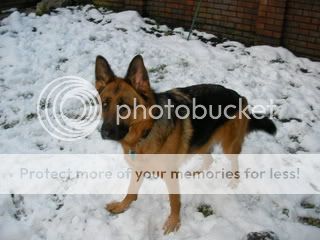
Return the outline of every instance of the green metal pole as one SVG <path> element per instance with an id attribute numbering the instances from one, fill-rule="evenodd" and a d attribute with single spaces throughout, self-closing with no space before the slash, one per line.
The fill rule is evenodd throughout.
<path id="1" fill-rule="evenodd" d="M 193 17 L 191 26 L 189 32 L 187 39 L 188 41 L 190 38 L 191 34 L 194 27 L 194 25 L 196 21 L 196 19 L 198 15 L 200 7 L 202 0 L 199 0 L 197 3 L 196 9 Z"/>

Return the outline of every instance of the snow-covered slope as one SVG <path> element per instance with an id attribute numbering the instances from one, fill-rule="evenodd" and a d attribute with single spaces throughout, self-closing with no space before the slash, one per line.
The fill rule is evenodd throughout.
<path id="1" fill-rule="evenodd" d="M 55 78 L 72 74 L 94 82 L 94 64 L 96 55 L 102 55 L 107 58 L 113 69 L 118 75 L 124 75 L 130 60 L 137 54 L 142 54 L 149 72 L 152 86 L 156 91 L 202 83 L 211 83 L 220 84 L 233 89 L 246 96 L 250 104 L 268 104 L 271 98 L 277 106 L 274 113 L 278 134 L 274 137 L 261 133 L 253 133 L 249 135 L 243 148 L 243 153 L 315 153 L 320 151 L 320 63 L 297 57 L 284 48 L 264 46 L 246 47 L 239 43 L 228 41 L 212 46 L 212 41 L 205 43 L 199 39 L 214 39 L 213 35 L 196 32 L 198 36 L 193 36 L 189 42 L 185 38 L 187 34 L 181 28 L 172 30 L 165 26 L 153 25 L 149 19 L 143 19 L 134 11 L 115 13 L 87 6 L 76 8 L 64 8 L 47 15 L 39 16 L 15 12 L 1 22 L 0 31 L 0 137 L 0 153 L 121 153 L 121 147 L 112 141 L 102 141 L 98 130 L 86 138 L 75 142 L 64 142 L 53 138 L 42 128 L 37 119 L 36 108 L 37 99 L 43 87 Z M 168 213 L 167 196 L 141 196 L 126 213 L 116 216 L 109 215 L 103 208 L 105 203 L 121 196 L 77 196 L 73 195 L 61 196 L 0 196 L 0 239 L 10 236 L 15 239 L 163 239 L 161 227 Z M 171 239 L 242 239 L 248 232 L 265 230 L 274 232 L 282 239 L 319 239 L 320 229 L 299 223 L 299 217 L 304 216 L 319 218 L 320 196 L 267 196 L 231 195 L 213 196 L 183 196 L 182 226 L 179 232 L 166 238 Z M 209 203 L 214 210 L 214 214 L 206 218 L 196 210 L 200 203 Z M 307 199 L 316 206 L 307 209 L 300 204 Z"/>

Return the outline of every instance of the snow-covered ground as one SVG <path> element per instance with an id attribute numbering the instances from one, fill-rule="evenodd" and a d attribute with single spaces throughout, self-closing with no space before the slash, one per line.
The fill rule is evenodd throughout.
<path id="1" fill-rule="evenodd" d="M 87 138 L 74 142 L 64 142 L 51 137 L 42 127 L 37 119 L 36 110 L 37 99 L 43 87 L 55 78 L 70 75 L 75 75 L 94 82 L 94 59 L 99 54 L 107 58 L 113 69 L 118 75 L 124 75 L 130 60 L 137 54 L 142 54 L 149 72 L 152 86 L 156 91 L 202 83 L 211 83 L 220 84 L 233 89 L 246 96 L 250 104 L 268 104 L 271 98 L 276 105 L 274 114 L 278 132 L 275 137 L 260 132 L 252 133 L 248 136 L 243 148 L 243 153 L 316 153 L 320 151 L 320 63 L 297 57 L 284 48 L 264 46 L 246 47 L 239 43 L 229 41 L 212 46 L 212 40 L 205 43 L 199 39 L 214 39 L 214 35 L 197 32 L 190 41 L 185 40 L 187 33 L 180 28 L 172 30 L 165 26 L 158 26 L 148 19 L 143 19 L 134 11 L 116 13 L 87 6 L 81 8 L 65 8 L 40 17 L 30 14 L 14 12 L 0 23 L 0 127 L 0 153 L 121 153 L 120 145 L 110 141 L 102 141 L 98 129 Z M 117 216 L 112 216 L 103 209 L 105 203 L 121 197 L 106 195 L 57 195 L 14 196 L 2 195 L 0 199 L 0 239 L 163 239 L 244 239 L 249 232 L 264 231 L 272 231 L 278 235 L 280 239 L 319 239 L 320 229 L 314 226 L 302 224 L 302 217 L 320 218 L 320 196 L 266 195 L 230 195 L 182 196 L 182 226 L 178 233 L 163 237 L 161 227 L 167 216 L 169 208 L 166 196 L 156 196 L 144 195 L 126 212 Z M 213 209 L 213 214 L 205 218 L 196 208 L 203 203 L 209 204 Z"/>

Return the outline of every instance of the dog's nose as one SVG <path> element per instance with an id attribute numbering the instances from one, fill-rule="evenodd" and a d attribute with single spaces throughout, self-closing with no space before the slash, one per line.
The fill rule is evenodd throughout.
<path id="1" fill-rule="evenodd" d="M 101 136 L 103 139 L 107 139 L 109 134 L 107 130 L 101 129 Z"/>
<path id="2" fill-rule="evenodd" d="M 114 134 L 114 130 L 111 124 L 107 123 L 103 123 L 102 127 L 101 128 L 101 136 L 103 139 L 107 139 L 111 137 Z"/>

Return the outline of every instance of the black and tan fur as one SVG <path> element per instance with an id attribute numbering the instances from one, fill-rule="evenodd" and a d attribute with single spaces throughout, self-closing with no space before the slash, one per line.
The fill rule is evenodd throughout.
<path id="1" fill-rule="evenodd" d="M 134 98 L 148 109 L 154 104 L 163 105 L 170 99 L 175 106 L 182 104 L 187 105 L 192 112 L 191 98 L 195 98 L 199 104 L 209 107 L 209 105 L 218 106 L 225 106 L 231 104 L 237 105 L 240 98 L 244 101 L 243 107 L 247 106 L 247 100 L 234 91 L 219 85 L 209 84 L 197 85 L 184 88 L 178 88 L 160 93 L 155 93 L 150 86 L 147 70 L 144 65 L 142 57 L 138 54 L 130 63 L 126 76 L 122 78 L 116 76 L 107 61 L 99 55 L 96 60 L 96 87 L 99 92 L 103 106 L 103 116 L 104 122 L 101 129 L 102 138 L 115 140 L 120 142 L 126 155 L 132 150 L 137 154 L 210 154 L 214 144 L 220 143 L 225 154 L 239 154 L 246 134 L 253 130 L 263 130 L 271 134 L 275 133 L 276 129 L 272 121 L 266 118 L 260 119 L 249 119 L 240 115 L 242 109 L 231 109 L 227 114 L 236 116 L 232 120 L 222 117 L 216 120 L 207 115 L 204 119 L 180 119 L 174 116 L 170 120 L 165 114 L 161 119 L 155 120 L 148 116 L 144 117 L 140 111 L 135 119 L 131 116 L 125 120 L 121 120 L 120 125 L 116 125 L 116 106 L 124 104 L 132 107 Z M 171 194 L 169 189 L 171 212 L 164 226 L 165 234 L 179 229 L 180 224 L 180 194 Z M 137 195 L 141 182 L 131 179 L 128 195 L 121 201 L 107 204 L 106 209 L 113 213 L 119 213 L 125 211 L 133 201 L 137 199 Z M 238 168 L 237 161 L 233 161 L 232 170 L 236 172 Z M 170 189 L 170 184 L 166 184 Z"/>

